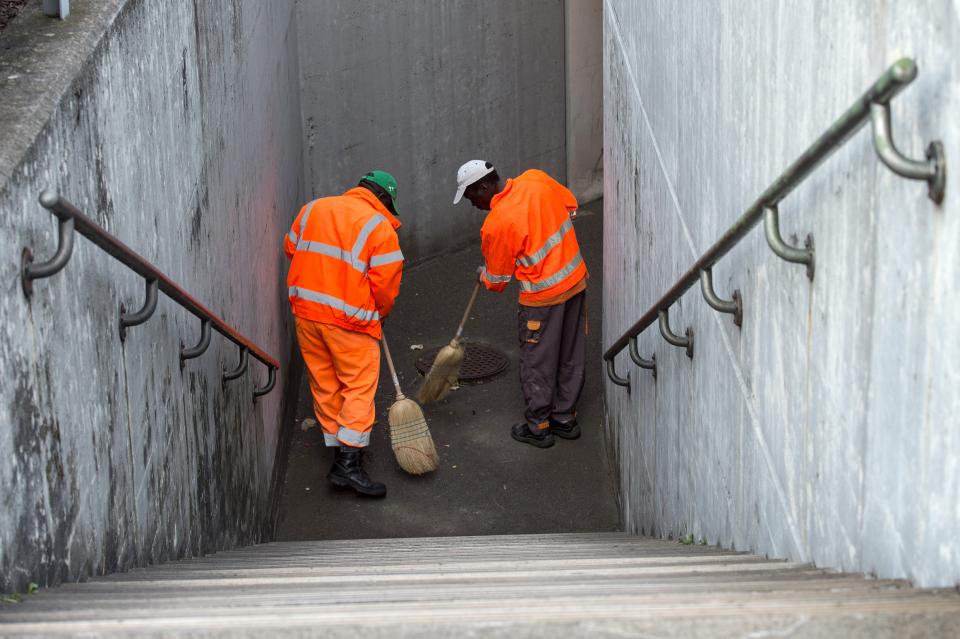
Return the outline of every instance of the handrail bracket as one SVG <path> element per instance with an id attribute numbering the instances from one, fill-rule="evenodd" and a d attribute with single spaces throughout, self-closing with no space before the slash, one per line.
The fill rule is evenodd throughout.
<path id="1" fill-rule="evenodd" d="M 643 369 L 651 370 L 653 377 L 656 381 L 657 375 L 656 354 L 654 353 L 649 360 L 642 357 L 639 352 L 637 335 L 630 338 L 629 349 L 630 357 L 637 366 Z"/>
<path id="2" fill-rule="evenodd" d="M 874 145 L 877 155 L 884 164 L 896 174 L 908 179 L 923 180 L 928 183 L 928 197 L 937 204 L 941 204 L 945 195 L 946 167 L 945 156 L 942 143 L 938 141 L 931 142 L 926 149 L 926 161 L 913 160 L 903 155 L 896 146 L 892 134 L 890 107 L 888 103 L 873 102 L 870 106 L 870 112 Z"/>
<path id="3" fill-rule="evenodd" d="M 708 267 L 703 269 L 700 274 L 701 287 L 703 296 L 708 305 L 719 312 L 723 313 L 732 314 L 734 323 L 738 327 L 742 327 L 743 310 L 741 293 L 739 289 L 735 289 L 732 295 L 732 300 L 729 301 L 721 299 L 713 287 L 712 274 L 712 267 Z"/>
<path id="4" fill-rule="evenodd" d="M 685 348 L 687 357 L 693 359 L 693 353 L 694 335 L 692 329 L 688 327 L 685 332 L 684 336 L 676 335 L 670 327 L 668 309 L 663 309 L 659 311 L 659 328 L 662 336 L 670 344 L 678 347 Z"/>
<path id="5" fill-rule="evenodd" d="M 805 264 L 808 279 L 813 280 L 815 271 L 815 255 L 812 235 L 808 234 L 805 241 L 805 248 L 801 249 L 791 246 L 785 242 L 780 233 L 778 207 L 774 205 L 764 207 L 764 225 L 766 240 L 772 251 L 783 260 L 794 263 Z"/>
<path id="6" fill-rule="evenodd" d="M 268 367 L 268 381 L 264 386 L 255 388 L 252 394 L 253 396 L 253 402 L 256 403 L 259 397 L 268 394 L 274 387 L 276 380 L 276 369 L 273 367 Z"/>
<path id="7" fill-rule="evenodd" d="M 223 369 L 223 378 L 222 376 L 223 385 L 226 385 L 226 382 L 233 380 L 241 376 L 246 371 L 248 363 L 248 351 L 246 347 L 239 347 L 240 359 L 238 366 L 232 370 Z"/>
<path id="8" fill-rule="evenodd" d="M 631 383 L 629 370 L 627 373 L 625 378 L 618 375 L 615 370 L 615 364 L 612 358 L 611 359 L 606 360 L 606 371 L 609 378 L 613 383 L 619 386 L 627 388 L 628 395 L 631 391 Z"/>
<path id="9" fill-rule="evenodd" d="M 128 327 L 134 326 L 145 323 L 152 315 L 156 309 L 158 298 L 158 281 L 155 279 L 145 279 L 145 300 L 141 309 L 134 313 L 127 314 L 125 305 L 122 303 L 120 308 L 121 314 L 119 324 L 119 332 L 121 341 L 125 341 Z"/>
<path id="10" fill-rule="evenodd" d="M 204 353 L 209 346 L 211 339 L 210 321 L 204 318 L 201 323 L 201 335 L 197 345 L 189 349 L 185 348 L 184 342 L 181 340 L 180 344 L 181 350 L 179 359 L 181 371 L 184 369 L 186 360 L 198 357 Z"/>
<path id="11" fill-rule="evenodd" d="M 74 233 L 75 223 L 72 217 L 55 213 L 58 219 L 58 247 L 53 257 L 44 263 L 33 264 L 33 253 L 29 247 L 24 248 L 21 255 L 21 282 L 23 291 L 28 300 L 32 295 L 33 289 L 32 284 L 33 280 L 52 276 L 64 268 L 71 257 L 74 243 Z M 45 207 L 57 197 L 52 191 L 45 191 L 41 192 L 40 201 Z"/>

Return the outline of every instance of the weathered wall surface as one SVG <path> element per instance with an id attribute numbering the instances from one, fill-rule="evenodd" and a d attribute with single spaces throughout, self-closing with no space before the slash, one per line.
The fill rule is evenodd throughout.
<path id="1" fill-rule="evenodd" d="M 345 0 L 297 1 L 304 133 L 304 172 L 307 194 L 313 196 L 335 195 L 355 185 L 360 175 L 375 167 L 393 172 L 399 181 L 400 242 L 409 263 L 476 242 L 483 216 L 466 203 L 453 207 L 456 170 L 466 160 L 478 158 L 494 162 L 503 177 L 511 177 L 528 168 L 540 168 L 563 181 L 565 172 L 564 46 L 563 0 L 484 0 L 476 2 Z"/>
<path id="2" fill-rule="evenodd" d="M 566 60 L 566 114 L 567 136 L 566 160 L 567 184 L 582 203 L 602 197 L 603 155 L 603 73 L 603 0 L 565 0 Z"/>
<path id="3" fill-rule="evenodd" d="M 723 545 L 891 577 L 908 577 L 925 586 L 960 582 L 960 344 L 954 330 L 960 306 L 960 194 L 956 171 L 949 176 L 945 204 L 936 207 L 926 196 L 926 185 L 897 177 L 877 161 L 868 130 L 862 130 L 781 204 L 781 226 L 787 239 L 814 234 L 818 272 L 812 285 L 801 267 L 782 262 L 769 251 L 759 227 L 713 269 L 717 289 L 726 296 L 739 287 L 746 303 L 743 330 L 708 308 L 695 288 L 670 313 L 675 327 L 693 327 L 697 340 L 694 360 L 664 342 L 654 326 L 639 338 L 643 354 L 657 353 L 659 379 L 631 366 L 625 352 L 616 359 L 621 372 L 632 370 L 633 394 L 608 384 L 606 392 L 611 432 L 621 464 L 622 511 L 629 530 L 664 535 L 692 534 Z M 896 59 L 910 55 L 919 64 L 919 78 L 893 102 L 895 138 L 906 153 L 921 157 L 928 141 L 942 138 L 952 168 L 960 157 L 960 64 L 952 51 L 960 37 L 957 3 L 946 0 L 918 4 L 907 0 L 744 4 L 735 2 L 689 3 L 605 0 L 605 344 L 610 344 L 647 309 L 786 167 Z"/>
<path id="4" fill-rule="evenodd" d="M 279 240 L 301 198 L 299 76 L 293 2 L 226 1 L 182 3 L 114 0 L 106 3 L 75 3 L 69 21 L 27 24 L 23 16 L 3 36 L 34 37 L 22 50 L 2 54 L 3 108 L 19 105 L 21 115 L 4 110 L 4 168 L 0 189 L 0 282 L 0 359 L 5 381 L 0 386 L 0 590 L 21 589 L 28 580 L 47 584 L 258 540 L 271 513 L 268 495 L 281 416 L 281 389 L 253 404 L 250 391 L 267 376 L 256 361 L 242 378 L 221 389 L 221 368 L 235 366 L 237 349 L 215 333 L 208 353 L 179 370 L 180 339 L 192 344 L 200 334 L 198 321 L 162 295 L 155 316 L 120 343 L 117 330 L 118 306 L 140 307 L 143 282 L 80 235 L 66 270 L 37 283 L 29 302 L 19 288 L 20 250 L 28 245 L 40 259 L 52 254 L 57 242 L 54 218 L 36 203 L 40 190 L 53 187 L 282 362 L 277 388 L 283 389 L 291 342 L 283 282 L 285 267 Z M 74 72 L 44 76 L 46 42 L 55 42 L 68 66 L 81 59 Z M 97 38 L 76 34 L 98 24 Z M 40 85 L 50 93 L 32 95 Z"/>

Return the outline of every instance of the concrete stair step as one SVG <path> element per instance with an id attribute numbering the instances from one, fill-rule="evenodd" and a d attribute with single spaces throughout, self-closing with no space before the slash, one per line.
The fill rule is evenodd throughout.
<path id="1" fill-rule="evenodd" d="M 714 546 L 685 546 L 675 543 L 654 547 L 641 547 L 625 544 L 600 544 L 567 546 L 558 544 L 514 549 L 489 548 L 433 549 L 420 547 L 388 549 L 371 548 L 367 549 L 361 544 L 334 550 L 324 549 L 283 550 L 243 553 L 230 551 L 182 560 L 186 563 L 198 564 L 231 560 L 244 561 L 250 557 L 257 557 L 258 561 L 280 560 L 285 561 L 299 558 L 326 559 L 348 558 L 355 559 L 410 557 L 499 557 L 508 558 L 539 557 L 562 550 L 563 556 L 664 556 L 677 555 L 692 556 L 721 554 L 726 555 L 745 555 L 750 553 L 721 550 Z"/>
<path id="2" fill-rule="evenodd" d="M 862 577 L 828 573 L 808 567 L 801 567 L 793 570 L 777 571 L 738 571 L 705 573 L 651 574 L 647 571 L 575 571 L 568 574 L 532 574 L 476 573 L 459 575 L 448 573 L 429 575 L 413 575 L 408 578 L 398 575 L 372 580 L 366 577 L 326 579 L 189 580 L 185 582 L 155 581 L 125 582 L 120 588 L 99 580 L 81 584 L 69 584 L 43 593 L 43 597 L 30 600 L 36 602 L 55 597 L 65 600 L 78 597 L 92 598 L 156 598 L 186 596 L 202 596 L 211 592 L 322 592 L 341 592 L 350 589 L 357 590 L 427 588 L 451 589 L 467 587 L 493 587 L 526 589 L 528 593 L 551 589 L 556 586 L 583 585 L 588 588 L 600 588 L 609 583 L 629 583 L 667 589 L 702 584 L 718 590 L 741 583 L 764 583 L 853 580 L 857 583 L 903 585 L 903 582 L 866 580 Z"/>
<path id="3" fill-rule="evenodd" d="M 924 615 L 936 620 L 936 628 L 960 627 L 960 596 L 954 591 L 914 590 L 902 581 L 873 580 L 816 569 L 808 564 L 775 560 L 703 546 L 603 533 L 597 534 L 400 539 L 391 540 L 272 543 L 134 571 L 41 592 L 20 605 L 0 607 L 0 636 L 39 636 L 78 634 L 129 636 L 276 636 L 285 632 L 365 637 L 424 636 L 473 636 L 512 626 L 536 629 L 530 637 L 570 635 L 592 636 L 583 629 L 619 623 L 621 628 L 640 628 L 660 620 L 699 622 L 709 617 L 714 625 L 744 628 L 761 618 L 772 620 L 831 618 L 849 623 L 879 616 L 895 620 L 901 629 Z M 545 623 L 564 630 L 558 634 L 542 634 Z"/>
<path id="4" fill-rule="evenodd" d="M 240 606 L 210 606 L 158 607 L 146 603 L 141 607 L 128 607 L 112 619 L 108 610 L 16 612 L 6 616 L 3 632 L 52 633 L 82 630 L 86 632 L 108 631 L 121 623 L 125 631 L 165 627 L 233 627 L 251 624 L 278 625 L 294 620 L 319 625 L 357 624 L 358 620 L 370 620 L 380 624 L 463 622 L 550 621 L 564 620 L 666 618 L 758 614 L 831 615 L 841 613 L 908 612 L 912 614 L 957 610 L 957 596 L 921 592 L 851 592 L 842 594 L 787 591 L 775 593 L 739 593 L 582 596 L 508 600 L 501 598 L 446 599 L 439 602 L 368 602 L 352 604 L 274 605 L 259 610 Z"/>
<path id="5" fill-rule="evenodd" d="M 254 579 L 164 581 L 149 581 L 125 582 L 120 586 L 98 579 L 88 583 L 69 584 L 44 592 L 44 597 L 81 595 L 95 597 L 106 593 L 110 596 L 162 596 L 164 592 L 179 593 L 189 592 L 199 594 L 207 591 L 225 589 L 251 589 L 257 591 L 290 589 L 299 591 L 353 588 L 396 587 L 423 587 L 432 583 L 442 587 L 500 584 L 505 587 L 513 585 L 534 589 L 551 587 L 560 584 L 590 584 L 620 581 L 648 584 L 699 583 L 712 584 L 717 587 L 738 582 L 769 581 L 803 581 L 815 579 L 839 579 L 853 576 L 821 571 L 806 565 L 799 565 L 791 570 L 735 570 L 719 572 L 695 572 L 651 574 L 649 570 L 604 570 L 514 574 L 497 572 L 411 574 L 407 577 L 403 574 L 385 576 L 374 579 L 364 576 L 330 578 Z M 855 577 L 866 584 L 877 581 Z"/>
<path id="6" fill-rule="evenodd" d="M 547 584 L 540 582 L 424 584 L 392 584 L 388 586 L 344 586 L 334 584 L 304 588 L 281 586 L 258 588 L 219 588 L 192 590 L 187 598 L 182 589 L 148 592 L 151 605 L 174 607 L 216 605 L 263 607 L 287 602 L 301 605 L 393 601 L 435 601 L 448 599 L 485 598 L 521 599 L 533 592 L 545 591 L 544 597 L 596 596 L 602 594 L 684 593 L 739 592 L 755 592 L 760 593 L 821 591 L 839 593 L 858 591 L 883 591 L 908 587 L 903 582 L 888 580 L 870 581 L 850 576 L 825 576 L 813 572 L 803 577 L 760 578 L 731 581 L 692 579 L 661 580 L 631 579 L 577 580 Z M 141 605 L 145 598 L 143 592 L 87 592 L 75 590 L 48 594 L 32 603 L 31 610 L 82 610 L 88 608 L 124 610 L 131 605 Z"/>
<path id="7" fill-rule="evenodd" d="M 729 565 L 763 563 L 771 564 L 784 563 L 749 555 L 704 555 L 694 556 L 672 555 L 657 557 L 587 557 L 569 558 L 564 555 L 557 558 L 521 558 L 510 560 L 495 558 L 484 560 L 473 558 L 466 560 L 455 558 L 441 560 L 431 557 L 409 563 L 389 561 L 342 561 L 338 560 L 316 561 L 305 559 L 265 566 L 236 561 L 199 564 L 184 562 L 165 565 L 145 571 L 121 573 L 109 579 L 113 581 L 129 581 L 141 579 L 146 574 L 152 579 L 175 578 L 196 578 L 230 576 L 279 576 L 309 574 L 348 574 L 394 572 L 445 571 L 471 572 L 477 570 L 500 570 L 504 569 L 527 570 L 561 568 L 620 566 L 641 566 L 662 567 L 704 565 Z"/>
<path id="8" fill-rule="evenodd" d="M 642 566 L 618 565 L 596 568 L 586 566 L 577 568 L 533 566 L 524 571 L 512 566 L 501 569 L 480 566 L 468 572 L 461 566 L 451 564 L 429 568 L 414 565 L 406 566 L 368 567 L 364 569 L 345 569 L 337 571 L 309 571 L 300 574 L 238 575 L 225 571 L 223 575 L 208 574 L 194 577 L 172 574 L 162 579 L 155 579 L 150 572 L 139 573 L 128 579 L 99 579 L 84 587 L 106 590 L 114 589 L 176 586 L 186 588 L 198 585 L 242 586 L 246 585 L 343 583 L 455 581 L 469 576 L 477 579 L 504 580 L 537 578 L 546 583 L 558 578 L 596 576 L 643 576 L 648 578 L 667 575 L 750 572 L 765 572 L 808 568 L 809 564 L 756 561 L 739 563 L 660 566 Z"/>
<path id="9" fill-rule="evenodd" d="M 502 547 L 512 543 L 524 545 L 539 543 L 546 540 L 553 540 L 564 543 L 589 542 L 604 542 L 623 541 L 634 544 L 657 544 L 670 542 L 662 539 L 637 536 L 622 532 L 581 532 L 579 533 L 545 533 L 478 535 L 410 537 L 373 538 L 363 540 L 385 547 L 396 545 L 406 545 L 412 542 L 420 542 L 437 548 L 444 545 L 455 546 L 473 544 Z M 354 544 L 358 539 L 347 538 L 343 539 L 331 539 L 296 541 L 275 541 L 247 546 L 232 552 L 272 547 L 290 547 L 309 546 L 326 548 Z"/>

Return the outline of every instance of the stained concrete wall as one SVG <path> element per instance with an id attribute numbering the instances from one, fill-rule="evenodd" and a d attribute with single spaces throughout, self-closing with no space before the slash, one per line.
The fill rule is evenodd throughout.
<path id="1" fill-rule="evenodd" d="M 717 289 L 726 296 L 739 287 L 746 303 L 743 329 L 708 308 L 694 288 L 670 312 L 675 328 L 693 327 L 696 349 L 694 360 L 664 342 L 652 326 L 639 339 L 643 354 L 657 354 L 658 379 L 632 366 L 624 352 L 616 360 L 621 373 L 631 369 L 633 394 L 607 384 L 608 419 L 621 469 L 622 512 L 628 529 L 663 536 L 689 534 L 731 547 L 889 577 L 907 577 L 925 586 L 960 582 L 960 346 L 954 330 L 960 307 L 960 202 L 955 174 L 948 177 L 947 200 L 938 207 L 927 198 L 925 184 L 898 178 L 876 160 L 869 132 L 863 129 L 781 204 L 781 227 L 796 243 L 813 233 L 818 271 L 812 285 L 801 268 L 772 256 L 759 227 L 713 269 Z M 945 0 L 917 4 L 906 0 L 755 4 L 606 0 L 604 30 L 605 345 L 620 335 L 709 247 L 763 189 L 898 57 L 916 58 L 920 77 L 893 102 L 895 138 L 907 154 L 921 157 L 928 141 L 941 138 L 952 167 L 960 156 L 960 64 L 953 52 L 960 35 L 957 3 Z"/>
<path id="2" fill-rule="evenodd" d="M 293 2 L 248 0 L 191 3 L 113 0 L 75 4 L 67 22 L 44 20 L 32 3 L 3 34 L 0 176 L 0 282 L 0 359 L 5 381 L 0 386 L 0 591 L 20 589 L 29 581 L 46 584 L 256 541 L 269 523 L 271 481 L 281 413 L 282 390 L 276 390 L 254 405 L 250 391 L 267 376 L 255 361 L 241 379 L 221 388 L 221 369 L 236 363 L 237 348 L 215 333 L 208 353 L 179 370 L 179 340 L 196 341 L 199 322 L 162 294 L 153 319 L 131 330 L 124 344 L 117 338 L 118 307 L 140 307 L 143 282 L 80 235 L 65 271 L 36 283 L 32 301 L 22 295 L 19 278 L 21 248 L 29 246 L 40 259 L 53 254 L 57 237 L 52 216 L 36 203 L 40 190 L 52 186 L 281 362 L 277 388 L 284 388 L 291 343 L 283 284 L 285 268 L 279 239 L 302 198 L 296 31 Z"/>
<path id="3" fill-rule="evenodd" d="M 603 72 L 603 0 L 565 0 L 566 118 L 567 133 L 566 164 L 567 184 L 582 203 L 602 197 L 603 183 Z"/>
<path id="4" fill-rule="evenodd" d="M 466 160 L 478 158 L 494 162 L 505 178 L 531 167 L 541 168 L 561 180 L 565 179 L 565 108 L 563 0 L 483 0 L 476 2 L 345 0 L 297 1 L 303 95 L 304 173 L 307 191 L 313 196 L 337 194 L 355 185 L 360 175 L 375 167 L 390 171 L 399 179 L 400 243 L 410 263 L 476 242 L 483 216 L 466 203 L 453 207 L 457 168 Z"/>

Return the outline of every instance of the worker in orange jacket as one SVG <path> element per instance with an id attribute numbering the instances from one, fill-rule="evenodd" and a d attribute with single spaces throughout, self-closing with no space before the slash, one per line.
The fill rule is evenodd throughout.
<path id="1" fill-rule="evenodd" d="M 358 185 L 340 196 L 317 199 L 302 207 L 284 241 L 285 254 L 292 260 L 287 279 L 289 299 L 296 324 L 297 338 L 306 366 L 314 404 L 314 412 L 323 430 L 325 444 L 337 450 L 328 478 L 335 486 L 351 488 L 360 495 L 385 496 L 385 485 L 371 480 L 362 467 L 362 450 L 368 445 L 375 418 L 374 396 L 379 381 L 381 322 L 390 313 L 399 290 L 404 259 L 396 231 L 400 226 L 394 202 L 397 196 L 397 184 L 392 175 L 383 171 L 373 171 L 363 176 Z"/>
<path id="2" fill-rule="evenodd" d="M 541 170 L 529 170 L 504 183 L 491 163 L 473 159 L 459 168 L 454 205 L 464 196 L 478 209 L 489 211 L 481 230 L 481 247 L 485 262 L 478 270 L 478 277 L 488 290 L 502 292 L 515 276 L 520 286 L 519 305 L 520 379 L 526 405 L 525 421 L 512 427 L 511 436 L 518 441 L 544 448 L 554 445 L 555 437 L 577 439 L 581 431 L 576 419 L 576 409 L 585 379 L 584 342 L 587 329 L 585 299 L 587 273 L 572 224 L 577 208 L 576 198 L 569 190 Z"/>

